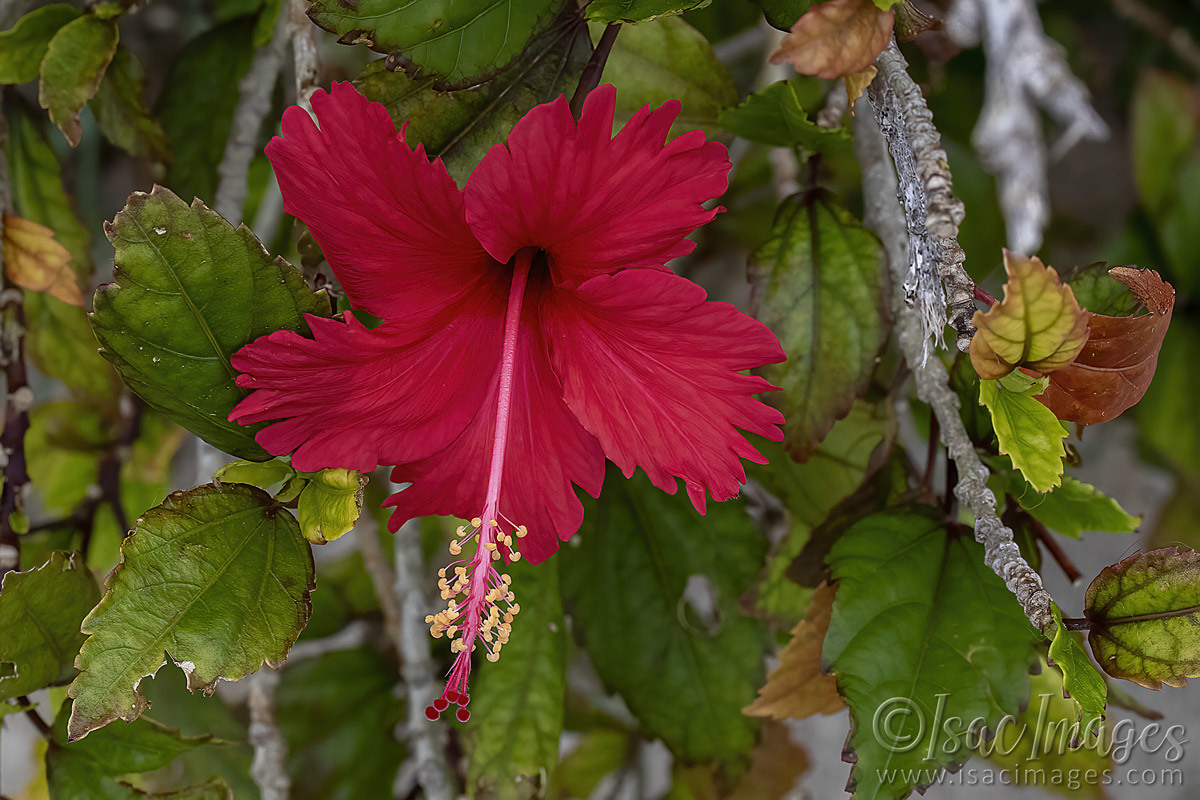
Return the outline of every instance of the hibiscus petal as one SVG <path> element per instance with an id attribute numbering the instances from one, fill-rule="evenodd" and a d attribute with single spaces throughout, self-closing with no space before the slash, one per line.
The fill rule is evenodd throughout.
<path id="1" fill-rule="evenodd" d="M 471 176 L 465 190 L 467 220 L 481 243 L 496 260 L 506 262 L 523 246 L 534 246 L 547 251 L 556 282 L 576 282 L 628 268 L 662 267 L 668 260 L 691 252 L 695 244 L 684 238 L 724 209 L 705 210 L 700 204 L 725 192 L 730 165 L 724 145 L 706 141 L 703 131 L 690 131 L 664 145 L 669 129 L 682 106 L 674 99 L 653 110 L 645 105 L 612 137 L 616 89 L 603 85 L 589 95 L 577 126 L 564 96 L 534 108 L 512 128 L 507 145 L 494 145 Z"/>
<path id="2" fill-rule="evenodd" d="M 684 479 L 692 503 L 703 514 L 706 490 L 718 501 L 735 497 L 746 478 L 740 457 L 762 464 L 765 460 L 737 429 L 781 441 L 782 414 L 752 396 L 776 388 L 760 377 L 744 375 L 739 371 L 786 360 L 778 340 L 766 326 L 724 302 L 707 301 L 704 289 L 682 277 L 654 270 L 632 270 L 590 280 L 576 288 L 559 287 L 553 300 L 544 307 L 554 366 L 563 382 L 565 401 L 586 429 L 598 437 L 606 455 L 629 476 L 640 465 L 655 485 L 673 495 L 677 476 Z"/>
<path id="3" fill-rule="evenodd" d="M 579 528 L 584 511 L 572 484 L 576 484 L 595 497 L 599 495 L 604 475 L 604 456 L 597 440 L 583 429 L 561 399 L 561 385 L 550 366 L 541 334 L 524 321 L 518 341 L 509 430 L 499 508 L 513 523 L 528 527 L 528 536 L 520 542 L 521 556 L 537 564 L 556 552 L 560 540 L 566 540 Z M 484 506 L 495 427 L 499 368 L 491 374 L 487 394 L 474 418 L 458 438 L 441 451 L 425 459 L 395 467 L 392 481 L 414 483 L 383 503 L 396 509 L 388 525 L 393 532 L 411 518 L 428 515 L 446 515 L 469 519 L 480 514 Z"/>
<path id="4" fill-rule="evenodd" d="M 273 138 L 265 150 L 277 174 L 286 212 L 306 223 L 355 306 L 383 318 L 417 315 L 451 304 L 486 275 L 491 261 L 465 223 L 463 196 L 440 162 L 429 162 L 422 146 L 410 149 L 381 104 L 369 102 L 348 83 L 334 83 L 330 93 L 318 90 L 311 99 L 321 129 L 301 107 L 290 107 L 283 113 L 282 136 Z"/>
<path id="5" fill-rule="evenodd" d="M 237 385 L 256 390 L 235 408 L 229 419 L 245 424 L 279 419 L 256 434 L 256 440 L 273 455 L 293 453 L 292 464 L 302 472 L 337 467 L 368 472 L 380 463 L 393 464 L 429 456 L 459 435 L 485 400 L 489 376 L 499 358 L 503 323 L 503 299 L 492 304 L 480 302 L 467 313 L 460 313 L 446 327 L 432 331 L 406 321 L 389 321 L 374 329 L 366 328 L 347 312 L 343 321 L 307 316 L 314 339 L 281 330 L 250 343 L 233 356 L 232 364 L 240 373 Z"/>

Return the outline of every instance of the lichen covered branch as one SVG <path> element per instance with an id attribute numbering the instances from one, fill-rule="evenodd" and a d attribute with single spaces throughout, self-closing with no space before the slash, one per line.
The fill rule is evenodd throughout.
<path id="1" fill-rule="evenodd" d="M 975 537 L 984 547 L 986 564 L 996 572 L 1017 598 L 1031 623 L 1043 630 L 1051 620 L 1049 605 L 1051 598 L 1043 588 L 1040 576 L 1023 560 L 1010 529 L 1002 524 L 997 513 L 995 496 L 987 486 L 988 471 L 979 458 L 959 415 L 959 398 L 949 387 L 947 370 L 939 358 L 927 358 L 927 333 L 921 313 L 908 303 L 900 288 L 895 299 L 897 339 L 916 380 L 918 397 L 931 407 L 950 457 L 957 468 L 958 479 L 954 490 L 955 498 L 975 516 Z M 922 220 L 913 216 L 920 207 L 897 204 L 897 172 L 904 181 L 901 164 L 920 159 L 913 154 L 903 154 L 904 140 L 896 138 L 903 127 L 892 126 L 886 139 L 870 113 L 859 113 L 856 127 L 855 150 L 863 171 L 865 221 L 883 241 L 899 288 L 911 265 L 910 252 L 914 228 L 920 229 Z M 899 100 L 885 89 L 870 93 L 870 103 Z M 889 146 L 894 156 L 900 151 L 895 171 L 888 157 Z M 935 144 L 937 132 L 927 119 L 932 139 Z M 888 80 L 885 68 L 875 84 Z M 947 171 L 945 189 L 949 192 L 949 176 Z M 906 95 L 907 102 L 915 102 L 913 95 Z M 876 117 L 889 118 L 876 109 Z M 917 247 L 925 244 L 917 237 Z"/>
<path id="2" fill-rule="evenodd" d="M 1083 139 L 1105 139 L 1109 129 L 1091 105 L 1086 85 L 1071 73 L 1059 45 L 1046 36 L 1033 0 L 957 0 L 945 28 L 959 45 L 969 47 L 982 41 L 987 67 L 984 102 L 972 139 L 985 168 L 997 177 L 1001 207 L 1006 223 L 1008 247 L 1018 252 L 1032 254 L 1039 248 L 1050 211 L 1046 170 L 1048 160 L 1059 157 Z M 1043 108 L 1064 132 L 1048 154 L 1042 134 L 1039 110 Z"/>
<path id="3" fill-rule="evenodd" d="M 877 77 L 867 89 L 878 127 L 885 135 L 899 179 L 899 191 L 907 216 L 906 269 L 897 277 L 904 292 L 903 305 L 919 308 L 921 359 L 912 366 L 923 364 L 929 355 L 929 341 L 942 345 L 942 332 L 947 323 L 957 331 L 960 349 L 965 347 L 973 334 L 974 283 L 963 268 L 964 254 L 957 241 L 958 227 L 964 216 L 963 204 L 952 195 L 952 182 L 946 155 L 941 146 L 940 136 L 920 89 L 907 73 L 907 63 L 893 41 L 876 59 Z"/>

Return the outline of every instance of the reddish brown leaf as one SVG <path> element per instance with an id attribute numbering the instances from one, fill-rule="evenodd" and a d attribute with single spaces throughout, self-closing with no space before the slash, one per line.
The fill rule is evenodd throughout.
<path id="1" fill-rule="evenodd" d="M 1049 374 L 1049 388 L 1036 398 L 1046 405 L 1059 419 L 1088 425 L 1113 419 L 1138 402 L 1147 390 L 1155 371 L 1159 352 L 1171 319 L 1175 296 L 1174 289 L 1153 270 L 1117 266 L 1108 272 L 1112 277 L 1128 286 L 1146 305 L 1147 314 L 1120 318 L 1090 313 L 1090 335 L 1084 347 L 1072 364 Z"/>
<path id="2" fill-rule="evenodd" d="M 889 42 L 894 24 L 893 10 L 881 11 L 872 0 L 831 0 L 813 6 L 800 17 L 770 58 L 771 63 L 789 62 L 801 73 L 827 79 L 852 75 L 865 71 Z"/>

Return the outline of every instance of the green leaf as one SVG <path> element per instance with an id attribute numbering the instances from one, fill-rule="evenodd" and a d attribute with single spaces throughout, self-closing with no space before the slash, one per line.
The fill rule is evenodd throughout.
<path id="1" fill-rule="evenodd" d="M 1134 177 L 1142 200 L 1153 217 L 1165 213 L 1174 201 L 1180 170 L 1196 137 L 1200 103 L 1188 82 L 1179 76 L 1148 70 L 1143 72 L 1136 88 L 1132 105 L 1132 149 Z"/>
<path id="2" fill-rule="evenodd" d="M 69 514 L 85 499 L 89 487 L 98 481 L 97 462 L 112 440 L 110 426 L 102 415 L 77 403 L 56 401 L 41 404 L 31 412 L 29 429 L 26 438 L 28 472 L 40 505 L 50 512 Z"/>
<path id="3" fill-rule="evenodd" d="M 586 15 L 589 20 L 602 23 L 642 23 L 680 14 L 708 6 L 711 0 L 594 0 L 586 6 Z"/>
<path id="4" fill-rule="evenodd" d="M 1034 397 L 1045 390 L 1048 378 L 1034 379 L 1019 370 L 1015 370 L 999 380 L 980 380 L 980 404 L 988 408 L 999 445 L 999 452 L 1010 457 L 1013 465 L 1036 491 L 1044 493 L 1061 484 L 1065 451 L 1062 441 L 1069 435 L 1054 414 Z"/>
<path id="5" fill-rule="evenodd" d="M 18 697 L 49 685 L 67 681 L 75 675 L 74 660 L 84 639 L 79 624 L 100 598 L 100 592 L 95 580 L 78 555 L 56 552 L 40 567 L 22 572 L 9 572 L 4 577 L 0 594 L 0 699 Z"/>
<path id="6" fill-rule="evenodd" d="M 218 679 L 239 680 L 265 664 L 280 664 L 312 612 L 309 594 L 315 585 L 311 551 L 293 517 L 259 489 L 237 484 L 218 487 L 211 484 L 169 496 L 165 503 L 144 513 L 132 535 L 122 545 L 122 561 L 109 577 L 104 598 L 82 625 L 88 637 L 76 662 L 82 671 L 69 688 L 75 701 L 70 726 L 71 739 L 78 739 L 116 719 L 135 720 L 148 705 L 136 688 L 143 677 L 154 675 L 163 663 L 163 652 L 187 673 L 189 688 L 212 692 Z"/>
<path id="7" fill-rule="evenodd" d="M 65 702 L 56 719 L 53 731 L 53 745 L 45 756 L 50 800 L 134 800 L 149 796 L 126 783 L 113 780 L 116 776 L 153 771 L 168 766 L 178 757 L 213 741 L 210 735 L 187 737 L 150 719 L 142 718 L 128 725 L 113 726 L 97 732 L 83 741 L 70 742 L 67 732 L 68 711 Z M 152 796 L 159 800 L 233 800 L 225 782 L 215 779 L 203 785 Z"/>
<path id="8" fill-rule="evenodd" d="M 1056 604 L 1051 604 L 1051 610 L 1057 626 L 1049 648 L 1050 663 L 1056 666 L 1062 675 L 1063 693 L 1074 700 L 1076 708 L 1076 720 L 1079 724 L 1078 739 L 1082 741 L 1090 741 L 1092 734 L 1099 735 L 1107 703 L 1107 686 L 1104 678 L 1087 655 L 1075 635 L 1065 628 L 1060 610 Z"/>
<path id="9" fill-rule="evenodd" d="M 621 768 L 631 759 L 636 749 L 636 740 L 626 730 L 602 728 L 585 733 L 575 748 L 555 768 L 547 796 L 556 800 L 567 800 L 590 797 L 605 777 Z"/>
<path id="10" fill-rule="evenodd" d="M 1041 495 L 1030 492 L 1028 484 L 1015 473 L 1010 473 L 1003 488 L 1041 523 L 1061 534 L 1077 538 L 1085 531 L 1099 531 L 1117 533 L 1134 533 L 1141 522 L 1141 518 L 1128 514 L 1116 501 L 1097 490 L 1094 486 L 1068 476 L 1062 477 L 1062 485 L 1047 494 Z"/>
<path id="11" fill-rule="evenodd" d="M 721 111 L 719 123 L 733 133 L 746 139 L 781 147 L 802 147 L 817 153 L 850 146 L 852 139 L 844 128 L 829 129 L 820 127 L 809 119 L 796 94 L 795 85 L 799 80 L 776 82 L 749 97 L 737 107 Z"/>
<path id="12" fill-rule="evenodd" d="M 473 685 L 469 709 L 472 715 L 464 737 L 468 753 L 467 786 L 469 795 L 500 799 L 543 797 L 546 780 L 557 762 L 566 690 L 567 644 L 558 572 L 552 564 L 535 566 L 523 561 L 510 564 L 505 570 L 513 579 L 512 586 L 523 611 L 514 621 L 510 641 L 505 645 L 498 661 L 479 670 Z"/>
<path id="13" fill-rule="evenodd" d="M 1085 595 L 1084 615 L 1090 622 L 1089 642 L 1097 662 L 1109 676 L 1129 680 L 1151 689 L 1159 689 L 1164 684 L 1175 687 L 1186 686 L 1188 678 L 1200 676 L 1200 553 L 1183 545 L 1136 553 L 1101 571 L 1089 586 Z"/>
<path id="14" fill-rule="evenodd" d="M 161 125 L 149 113 L 145 104 L 145 74 L 140 62 L 123 47 L 119 47 L 91 103 L 99 128 L 109 141 L 133 155 L 160 162 L 168 158 L 166 138 Z"/>
<path id="15" fill-rule="evenodd" d="M 1086 728 L 1080 724 L 1079 705 L 1073 700 L 1064 696 L 1064 681 L 1061 673 L 1042 661 L 1040 668 L 1031 678 L 1031 692 L 1029 702 L 1012 724 L 1001 725 L 994 738 L 980 744 L 977 753 L 1013 775 L 1053 774 L 1082 776 L 1091 770 L 1093 775 L 1102 775 L 1113 767 L 1111 738 L 1107 745 L 1099 736 L 1087 741 L 1080 735 L 1077 749 L 1071 745 Z M 1083 783 L 1078 791 L 1070 791 L 1070 780 L 1058 783 L 1052 779 L 1046 788 L 1073 797 L 1091 797 L 1102 800 L 1110 797 L 1101 784 Z"/>
<path id="16" fill-rule="evenodd" d="M 413 0 L 403 3 L 386 0 L 361 0 L 352 4 L 334 0 L 314 0 L 307 13 L 317 25 L 338 36 L 342 44 L 365 44 L 372 49 L 389 55 L 415 77 L 432 76 L 440 89 L 465 88 L 495 76 L 523 53 L 529 41 L 552 24 L 566 5 L 565 0 L 468 0 L 452 5 L 436 0 Z"/>
<path id="17" fill-rule="evenodd" d="M 85 286 L 92 270 L 89 248 L 89 233 L 76 214 L 73 201 L 64 188 L 58 157 L 43 133 L 41 125 L 26 104 L 16 101 L 4 103 L 9 130 L 7 152 L 13 199 L 18 215 L 53 229 L 57 241 L 71 252 L 73 270 Z M 28 292 L 25 297 L 27 330 L 26 354 L 41 372 L 66 384 L 75 398 L 90 405 L 114 411 L 121 384 L 115 370 L 98 354 L 98 344 L 82 309 L 66 304 L 44 293 Z"/>
<path id="18" fill-rule="evenodd" d="M 117 369 L 128 386 L 149 404 L 211 444 L 237 457 L 264 460 L 270 456 L 252 438 L 261 425 L 243 427 L 227 420 L 231 409 L 250 392 L 237 387 L 230 356 L 244 345 L 279 329 L 308 332 L 301 313 L 330 314 L 327 297 L 312 293 L 297 270 L 281 258 L 271 258 L 245 226 L 234 227 L 197 200 L 190 207 L 170 191 L 157 185 L 151 194 L 135 193 L 105 231 L 116 249 L 114 281 L 97 291 L 91 321 L 104 355 Z"/>
<path id="19" fill-rule="evenodd" d="M 1035 658 L 1034 644 L 1040 636 L 1026 620 L 1018 603 L 998 577 L 984 565 L 983 548 L 967 535 L 950 536 L 944 521 L 934 513 L 914 510 L 878 513 L 859 522 L 836 542 L 828 558 L 838 585 L 831 623 L 823 644 L 822 664 L 834 673 L 840 692 L 850 709 L 852 729 L 847 744 L 855 759 L 850 778 L 858 800 L 905 797 L 915 785 L 932 782 L 942 767 L 963 761 L 968 754 L 966 736 L 946 736 L 939 721 L 957 718 L 964 726 L 978 718 L 993 728 L 1005 714 L 1015 714 L 1029 695 L 1028 671 Z"/>
<path id="20" fill-rule="evenodd" d="M 78 145 L 82 134 L 79 112 L 96 93 L 105 72 L 116 51 L 119 36 L 115 21 L 101 20 L 92 15 L 83 15 L 61 27 L 51 39 L 40 68 L 39 101 L 41 107 L 48 110 L 51 121 L 57 125 L 72 146 Z"/>
<path id="21" fill-rule="evenodd" d="M 33 80 L 37 76 L 51 39 L 59 29 L 80 15 L 70 4 L 57 3 L 48 5 L 30 12 L 21 17 L 12 28 L 0 34 L 0 84 L 18 84 Z"/>
<path id="22" fill-rule="evenodd" d="M 348 469 L 326 469 L 313 474 L 299 495 L 298 508 L 299 523 L 303 536 L 312 544 L 324 544 L 340 537 L 354 528 L 362 509 L 363 492 L 368 480 L 368 475 Z"/>
<path id="23" fill-rule="evenodd" d="M 837 504 L 856 490 L 880 464 L 895 436 L 895 421 L 884 411 L 859 401 L 844 420 L 837 422 L 807 462 L 798 463 L 789 458 L 779 443 L 755 441 L 756 445 L 768 459 L 767 465 L 747 464 L 747 473 L 781 501 L 790 514 L 790 531 L 770 551 L 765 572 L 754 590 L 754 605 L 758 612 L 776 621 L 780 627 L 791 629 L 804 617 L 811 591 L 788 578 L 789 567 L 808 542 L 813 529 L 822 523 Z"/>
<path id="24" fill-rule="evenodd" d="M 253 20 L 242 18 L 220 25 L 186 43 L 167 71 L 164 86 L 155 109 L 161 122 L 172 158 L 167 170 L 165 183 L 184 199 L 198 197 L 213 202 L 217 183 L 216 169 L 222 158 L 239 95 L 238 84 L 247 71 L 253 56 L 252 44 Z"/>
<path id="25" fill-rule="evenodd" d="M 740 615 L 736 603 L 762 565 L 765 543 L 738 501 L 710 505 L 706 516 L 699 517 L 682 494 L 668 496 L 654 489 L 642 474 L 625 481 L 616 469 L 610 469 L 601 500 L 588 503 L 582 529 L 559 554 L 564 597 L 574 603 L 573 620 L 600 678 L 621 695 L 649 736 L 661 738 L 678 758 L 736 761 L 751 749 L 758 723 L 740 713 L 752 700 L 763 678 L 764 624 Z"/>
<path id="26" fill-rule="evenodd" d="M 288 460 L 278 458 L 260 462 L 240 460 L 227 463 L 218 469 L 213 476 L 214 483 L 242 483 L 265 489 L 292 476 L 295 472 Z"/>
<path id="27" fill-rule="evenodd" d="M 44 134 L 43 125 L 29 105 L 19 102 L 5 102 L 5 110 L 9 128 L 8 157 L 13 200 L 19 214 L 25 218 L 51 228 L 55 233 L 56 240 L 71 252 L 73 270 L 83 279 L 91 275 L 91 265 L 89 256 L 90 234 L 77 215 L 74 202 L 63 185 L 62 172 L 56 152 Z"/>
<path id="28" fill-rule="evenodd" d="M 877 238 L 848 212 L 817 193 L 804 193 L 784 200 L 777 213 L 771 239 L 752 256 L 749 267 L 757 316 L 778 334 L 789 361 L 762 369 L 764 376 L 784 391 L 774 398 L 785 415 L 784 431 L 786 448 L 797 461 L 809 458 L 837 420 L 849 413 L 855 399 L 865 392 L 875 365 L 875 359 L 887 338 L 889 285 L 885 256 Z"/>
<path id="29" fill-rule="evenodd" d="M 789 31 L 796 22 L 811 6 L 813 0 L 752 0 L 753 3 L 761 8 L 768 23 L 779 30 Z"/>
<path id="30" fill-rule="evenodd" d="M 1071 287 L 1079 304 L 1087 310 L 1097 314 L 1122 317 L 1131 315 L 1143 305 L 1139 297 L 1132 292 L 1128 286 L 1114 279 L 1109 273 L 1109 265 L 1105 262 L 1096 262 L 1076 269 L 1064 275 L 1064 279 Z"/>
<path id="31" fill-rule="evenodd" d="M 326 800 L 363 800 L 391 797 L 396 772 L 405 759 L 404 748 L 393 733 L 404 720 L 404 704 L 396 699 L 400 675 L 392 658 L 370 647 L 331 652 L 286 666 L 275 695 L 277 720 L 289 747 L 288 771 L 293 780 L 293 796 Z"/>
<path id="32" fill-rule="evenodd" d="M 433 78 L 414 78 L 403 72 L 389 72 L 383 59 L 373 61 L 355 81 L 357 88 L 369 99 L 384 104 L 398 127 L 405 122 L 411 122 L 405 136 L 409 144 L 423 143 L 431 157 L 441 157 L 451 175 L 462 186 L 490 146 L 505 141 L 514 123 L 534 106 L 548 101 L 561 94 L 571 95 L 590 53 L 586 29 L 563 23 L 542 34 L 516 63 L 492 80 L 471 89 L 445 92 L 437 90 Z"/>
<path id="33" fill-rule="evenodd" d="M 678 99 L 682 105 L 681 113 L 672 126 L 670 137 L 699 127 L 710 132 L 719 131 L 717 120 L 721 110 L 737 103 L 738 92 L 727 69 L 714 53 L 711 45 L 703 35 L 680 17 L 666 17 L 653 22 L 623 28 L 617 37 L 604 71 L 603 80 L 617 88 L 617 119 L 623 122 L 644 105 L 658 106 L 671 99 Z M 594 23 L 591 27 L 593 39 L 598 39 L 604 27 Z"/>

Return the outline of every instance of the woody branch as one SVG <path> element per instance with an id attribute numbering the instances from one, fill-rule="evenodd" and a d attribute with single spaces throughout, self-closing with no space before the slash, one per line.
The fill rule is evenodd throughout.
<path id="1" fill-rule="evenodd" d="M 960 418 L 958 397 L 949 387 L 947 370 L 939 358 L 928 358 L 929 324 L 926 308 L 942 302 L 941 313 L 969 326 L 974 284 L 962 269 L 962 252 L 957 242 L 957 226 L 962 217 L 962 205 L 951 194 L 951 178 L 938 133 L 920 90 L 907 74 L 906 63 L 893 43 L 875 62 L 879 73 L 867 93 L 873 113 L 858 114 L 854 147 L 863 170 L 865 221 L 883 240 L 897 287 L 893 301 L 898 342 L 915 378 L 918 396 L 931 407 L 958 476 L 953 495 L 975 516 L 975 537 L 985 548 L 985 560 L 1017 598 L 1030 621 L 1041 630 L 1050 622 L 1050 596 L 1043 588 L 1040 576 L 1024 561 L 1009 529 L 999 520 L 995 496 L 987 486 L 988 470 L 981 462 Z M 971 328 L 957 326 L 961 345 L 968 342 Z M 926 270 L 912 287 L 916 295 L 907 290 L 914 271 Z"/>

